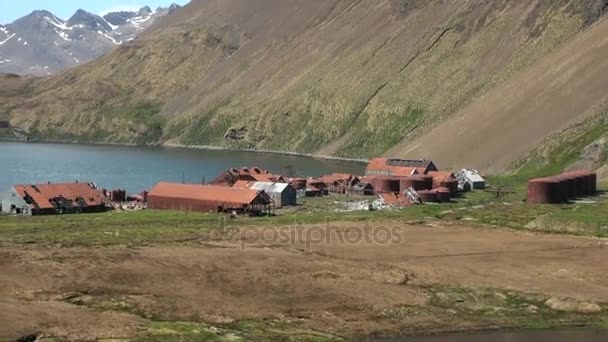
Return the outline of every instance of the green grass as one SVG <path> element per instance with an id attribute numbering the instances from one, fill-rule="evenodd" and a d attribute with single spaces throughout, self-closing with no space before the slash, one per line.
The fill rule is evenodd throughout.
<path id="1" fill-rule="evenodd" d="M 430 302 L 428 306 L 417 308 L 421 310 L 425 310 L 439 317 L 444 316 L 447 322 L 450 316 L 456 316 L 462 320 L 488 327 L 496 327 L 524 329 L 553 328 L 568 326 L 584 326 L 589 327 L 604 324 L 608 316 L 608 307 L 603 306 L 603 311 L 596 313 L 583 313 L 558 311 L 548 307 L 545 303 L 551 296 L 524 293 L 494 288 L 472 288 L 438 285 L 427 288 L 430 295 Z"/>
<path id="2" fill-rule="evenodd" d="M 202 324 L 187 322 L 158 322 L 152 321 L 149 325 L 148 329 L 144 335 L 133 340 L 133 342 L 191 342 L 206 341 L 215 342 L 242 341 L 241 338 L 229 332 L 224 332 L 214 329 Z"/>
<path id="3" fill-rule="evenodd" d="M 608 126 L 606 122 L 608 115 L 607 113 L 603 113 L 580 127 L 576 127 L 569 129 L 572 133 L 562 132 L 559 136 L 552 138 L 556 141 L 548 142 L 549 146 L 540 148 L 535 151 L 522 162 L 516 165 L 516 173 L 512 176 L 521 181 L 536 177 L 553 175 L 561 173 L 567 168 L 577 162 L 581 157 L 584 148 L 607 134 L 608 134 Z M 597 167 L 603 164 L 607 161 L 608 155 L 608 151 L 603 151 L 601 159 L 596 161 Z"/>
<path id="4" fill-rule="evenodd" d="M 96 245 L 139 245 L 154 242 L 172 242 L 200 237 L 206 230 L 219 226 L 219 217 L 212 215 L 156 211 L 149 210 L 137 212 L 114 212 L 95 214 L 83 214 L 59 216 L 27 217 L 0 217 L 0 243 L 5 244 L 15 243 L 22 244 L 32 243 L 91 246 Z"/>
<path id="5" fill-rule="evenodd" d="M 518 201 L 508 201 L 504 198 L 495 198 L 493 194 L 477 191 L 450 204 L 413 206 L 402 210 L 349 212 L 335 211 L 346 208 L 346 201 L 354 199 L 342 196 L 306 199 L 306 206 L 297 211 L 280 212 L 277 216 L 253 218 L 243 217 L 232 220 L 222 215 L 148 210 L 132 212 L 113 212 L 94 214 L 82 214 L 58 216 L 24 217 L 0 216 L 0 245 L 27 244 L 74 246 L 107 246 L 114 245 L 137 246 L 149 244 L 184 243 L 207 240 L 212 235 L 249 226 L 290 226 L 296 224 L 322 224 L 341 221 L 354 222 L 394 221 L 413 224 L 431 221 L 460 222 L 469 225 L 491 226 L 548 233 L 608 237 L 608 201 L 602 200 L 594 204 L 533 205 Z M 534 220 L 538 224 L 529 226 Z"/>

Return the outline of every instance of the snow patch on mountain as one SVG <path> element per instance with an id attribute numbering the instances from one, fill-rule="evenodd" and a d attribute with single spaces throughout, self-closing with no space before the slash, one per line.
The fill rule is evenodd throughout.
<path id="1" fill-rule="evenodd" d="M 170 14 L 181 6 L 175 5 L 166 8 L 160 7 L 153 11 L 147 6 L 141 8 L 137 11 L 124 11 L 107 13 L 102 16 L 79 9 L 66 21 L 45 10 L 37 10 L 26 16 L 6 25 L 0 25 L 0 68 L 0 73 L 8 73 L 45 75 L 59 71 L 69 67 L 88 62 L 102 55 L 114 47 L 134 40 L 140 32 L 146 29 L 160 18 Z"/>
<path id="2" fill-rule="evenodd" d="M 0 41 L 0 46 L 4 45 L 7 42 L 15 36 L 15 33 L 11 33 L 13 34 L 9 35 L 9 37 L 2 41 Z"/>

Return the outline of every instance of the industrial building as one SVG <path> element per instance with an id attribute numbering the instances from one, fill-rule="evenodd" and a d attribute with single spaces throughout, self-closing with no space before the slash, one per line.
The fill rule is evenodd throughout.
<path id="1" fill-rule="evenodd" d="M 240 213 L 245 213 L 253 215 L 271 212 L 272 200 L 264 191 L 242 188 L 237 188 L 222 186 L 199 185 L 195 184 L 182 184 L 161 182 L 154 187 L 148 194 L 148 208 L 152 209 L 185 211 L 202 212 L 223 212 L 236 211 Z"/>
<path id="2" fill-rule="evenodd" d="M 211 185 L 232 186 L 238 181 L 272 182 L 286 183 L 285 179 L 280 175 L 274 175 L 269 170 L 265 170 L 257 167 L 252 167 L 250 168 L 244 167 L 239 169 L 235 168 L 227 170 L 210 183 Z"/>
<path id="3" fill-rule="evenodd" d="M 1 195 L 2 212 L 7 214 L 30 215 L 43 215 L 76 213 L 97 212 L 106 210 L 106 199 L 102 192 L 98 190 L 92 183 L 69 183 L 53 184 L 49 183 L 47 184 L 15 185 L 5 193 Z"/>
<path id="4" fill-rule="evenodd" d="M 346 190 L 346 194 L 353 195 L 366 196 L 370 196 L 374 195 L 374 188 L 372 184 L 368 182 L 359 182 Z"/>
<path id="5" fill-rule="evenodd" d="M 243 188 L 264 191 L 273 201 L 275 207 L 279 208 L 287 206 L 293 206 L 297 205 L 297 192 L 290 184 L 286 183 L 260 182 L 239 181 L 232 187 L 237 188 Z"/>
<path id="6" fill-rule="evenodd" d="M 348 188 L 352 187 L 360 182 L 359 178 L 351 174 L 343 173 L 334 173 L 334 174 L 322 176 L 320 179 L 326 186 L 329 192 L 336 193 L 344 194 Z"/>
<path id="7" fill-rule="evenodd" d="M 456 196 L 458 189 L 458 182 L 454 173 L 447 171 L 432 171 L 427 174 L 433 177 L 432 184 L 434 189 L 442 188 L 446 188 L 450 189 L 451 195 Z"/>
<path id="8" fill-rule="evenodd" d="M 424 160 L 409 160 L 399 159 L 377 158 L 373 158 L 369 163 L 366 169 L 366 176 L 395 176 L 402 177 L 426 174 L 432 171 L 438 171 L 438 169 L 432 161 Z"/>

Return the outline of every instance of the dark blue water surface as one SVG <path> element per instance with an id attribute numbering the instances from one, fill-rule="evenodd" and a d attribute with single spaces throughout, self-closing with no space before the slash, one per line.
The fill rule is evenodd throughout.
<path id="1" fill-rule="evenodd" d="M 133 193 L 150 188 L 159 181 L 167 181 L 195 183 L 201 183 L 203 179 L 210 181 L 227 168 L 245 166 L 256 166 L 280 173 L 285 165 L 290 165 L 302 175 L 317 176 L 333 172 L 363 173 L 365 165 L 357 162 L 327 160 L 296 156 L 252 152 L 143 147 L 97 145 L 39 144 L 12 142 L 0 142 L 0 191 L 5 191 L 12 184 L 81 181 L 89 181 L 97 183 L 99 187 L 111 189 L 116 188 L 124 188 Z"/>

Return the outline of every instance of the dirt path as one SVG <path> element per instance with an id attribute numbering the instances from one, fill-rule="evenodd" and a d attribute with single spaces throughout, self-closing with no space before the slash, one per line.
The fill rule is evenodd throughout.
<path id="1" fill-rule="evenodd" d="M 197 320 L 215 325 L 243 319 L 297 320 L 308 327 L 338 334 L 367 334 L 374 331 L 397 329 L 392 323 L 377 319 L 379 312 L 401 305 L 425 305 L 429 299 L 422 286 L 438 284 L 473 287 L 497 287 L 608 303 L 608 277 L 604 264 L 608 257 L 608 246 L 605 241 L 583 238 L 535 235 L 457 227 L 409 226 L 385 222 L 392 235 L 392 243 L 362 242 L 356 245 L 342 243 L 338 237 L 364 236 L 364 229 L 346 224 L 336 224 L 329 229 L 334 233 L 332 240 L 312 245 L 314 227 L 304 227 L 309 234 L 307 239 L 292 242 L 275 238 L 265 228 L 265 239 L 260 231 L 247 231 L 230 241 L 214 241 L 192 246 L 156 246 L 140 248 L 44 248 L 36 246 L 6 249 L 0 252 L 0 340 L 10 340 L 28 333 L 41 332 L 70 339 L 122 338 L 135 336 L 142 327 L 144 316 L 168 320 Z M 436 323 L 434 317 L 414 316 L 402 320 L 400 324 L 428 327 Z M 117 313 L 118 308 L 139 314 Z M 289 228 L 281 228 L 278 232 L 289 232 Z"/>

